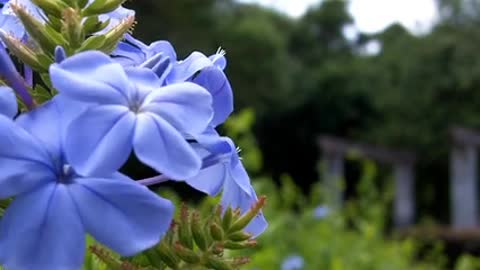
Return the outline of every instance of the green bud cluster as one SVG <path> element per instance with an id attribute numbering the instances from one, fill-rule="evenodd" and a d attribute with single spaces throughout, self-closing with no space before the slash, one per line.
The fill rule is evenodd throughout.
<path id="1" fill-rule="evenodd" d="M 41 21 L 30 13 L 25 7 L 17 3 L 12 3 L 12 10 L 24 26 L 30 40 L 26 43 L 21 41 L 7 33 L 2 33 L 1 37 L 11 53 L 40 74 L 46 74 L 50 65 L 54 62 L 55 49 L 58 45 L 63 47 L 68 56 L 87 50 L 97 50 L 109 53 L 116 48 L 117 44 L 122 40 L 125 34 L 131 30 L 135 22 L 134 17 L 130 17 L 105 31 L 106 27 L 110 24 L 110 20 L 102 22 L 99 16 L 119 8 L 125 0 L 96 0 L 89 4 L 87 0 L 31 0 L 45 13 L 45 21 Z M 102 34 L 97 34 L 103 30 Z"/>
<path id="2" fill-rule="evenodd" d="M 220 206 L 207 218 L 201 219 L 199 212 L 190 210 L 183 204 L 178 217 L 172 224 L 170 229 L 159 244 L 137 256 L 126 261 L 119 258 L 115 258 L 97 246 L 91 247 L 92 252 L 112 270 L 146 270 L 187 269 L 192 270 L 199 269 L 234 270 L 250 262 L 248 257 L 228 257 L 224 255 L 226 250 L 241 250 L 254 248 L 256 243 L 251 234 L 244 232 L 245 228 L 261 210 L 265 204 L 266 199 L 262 197 L 251 209 L 242 215 L 239 209 L 228 208 L 224 212 Z"/>

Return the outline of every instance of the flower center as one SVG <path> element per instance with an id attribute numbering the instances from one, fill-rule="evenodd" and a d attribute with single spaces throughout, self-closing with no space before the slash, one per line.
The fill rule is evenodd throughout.
<path id="1" fill-rule="evenodd" d="M 141 104 L 138 102 L 130 102 L 129 107 L 130 110 L 136 114 L 140 112 L 140 110 Z"/>
<path id="2" fill-rule="evenodd" d="M 143 101 L 145 97 L 141 92 L 141 88 L 140 90 L 135 84 L 134 88 L 135 87 L 134 91 L 129 92 L 128 103 L 129 110 L 137 114 L 141 112 L 141 107 L 143 103 Z"/>
<path id="3" fill-rule="evenodd" d="M 62 183 L 67 184 L 71 183 L 75 174 L 75 172 L 73 168 L 68 164 L 64 164 L 60 173 L 59 172 L 58 181 Z"/>

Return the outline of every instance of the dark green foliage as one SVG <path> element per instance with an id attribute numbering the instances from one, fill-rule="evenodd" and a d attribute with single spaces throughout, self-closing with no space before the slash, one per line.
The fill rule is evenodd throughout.
<path id="1" fill-rule="evenodd" d="M 256 188 L 269 197 L 269 203 L 264 210 L 271 224 L 268 231 L 259 238 L 259 245 L 257 249 L 248 251 L 242 254 L 251 255 L 252 261 L 247 269 L 281 269 L 281 265 L 289 256 L 296 255 L 302 257 L 304 262 L 303 270 L 444 270 L 448 269 L 463 270 L 476 270 L 480 265 L 480 260 L 472 256 L 464 255 L 454 264 L 448 266 L 442 243 L 436 241 L 428 245 L 424 242 L 414 237 L 401 237 L 395 234 L 389 236 L 385 236 L 388 208 L 392 197 L 391 188 L 380 189 L 373 183 L 379 170 L 371 161 L 361 161 L 361 179 L 359 184 L 355 187 L 359 195 L 357 199 L 347 201 L 342 209 L 331 209 L 322 217 L 315 217 L 315 208 L 323 203 L 327 195 L 322 185 L 315 185 L 308 198 L 294 191 L 295 187 L 288 179 L 281 182 L 285 188 L 279 188 L 269 180 L 258 182 Z"/>

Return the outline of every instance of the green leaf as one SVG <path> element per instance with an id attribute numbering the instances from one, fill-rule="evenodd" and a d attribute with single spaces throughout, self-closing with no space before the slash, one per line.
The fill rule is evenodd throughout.
<path id="1" fill-rule="evenodd" d="M 53 16 L 48 16 L 48 19 L 47 24 L 53 29 L 58 32 L 62 31 L 61 30 L 62 24 L 61 19 Z"/>
<path id="2" fill-rule="evenodd" d="M 34 100 L 35 100 L 36 104 L 42 104 L 49 100 L 53 97 L 51 93 L 45 88 L 42 85 L 38 84 L 37 84 L 31 93 Z"/>
<path id="3" fill-rule="evenodd" d="M 6 209 L 10 204 L 12 201 L 11 197 L 6 199 L 0 200 L 0 216 L 4 216 L 3 215 Z"/>
<path id="4" fill-rule="evenodd" d="M 39 74 L 42 80 L 49 90 L 49 91 L 53 97 L 54 96 L 58 93 L 56 89 L 53 86 L 50 79 L 50 75 L 47 73 L 41 73 Z"/>
<path id="5" fill-rule="evenodd" d="M 77 0 L 77 4 L 79 8 L 83 8 L 88 4 L 88 0 Z"/>
<path id="6" fill-rule="evenodd" d="M 60 32 L 56 31 L 53 27 L 47 24 L 45 28 L 46 33 L 48 34 L 55 43 L 56 44 L 55 47 L 58 45 L 65 46 L 69 43 L 68 42 L 63 36 Z"/>

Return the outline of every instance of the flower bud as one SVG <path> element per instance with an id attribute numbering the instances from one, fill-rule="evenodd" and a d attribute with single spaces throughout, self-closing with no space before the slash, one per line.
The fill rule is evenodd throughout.
<path id="1" fill-rule="evenodd" d="M 12 54 L 18 57 L 21 61 L 37 71 L 43 72 L 47 72 L 48 70 L 49 63 L 45 63 L 40 60 L 39 56 L 23 43 L 19 40 L 12 36 L 4 32 L 0 32 L 0 36 L 2 40 L 6 45 Z"/>
<path id="2" fill-rule="evenodd" d="M 47 15 L 50 15 L 59 18 L 62 16 L 62 11 L 66 8 L 68 8 L 68 5 L 64 2 L 60 0 L 31 0 L 34 4 L 44 11 Z"/>
<path id="3" fill-rule="evenodd" d="M 228 207 L 223 216 L 222 222 L 222 226 L 224 230 L 229 230 L 232 223 L 233 215 L 233 211 L 231 207 Z"/>
<path id="4" fill-rule="evenodd" d="M 199 214 L 195 211 L 192 215 L 191 220 L 191 229 L 193 238 L 196 244 L 200 249 L 200 250 L 205 251 L 208 249 L 208 245 L 204 230 L 203 230 L 201 225 L 200 222 Z"/>
<path id="5" fill-rule="evenodd" d="M 132 28 L 135 22 L 134 18 L 135 17 L 132 16 L 128 17 L 122 21 L 117 25 L 105 33 L 105 42 L 103 46 L 99 48 L 97 49 L 107 54 L 112 52 L 117 46 L 119 42 L 123 39 L 125 34 Z"/>
<path id="6" fill-rule="evenodd" d="M 175 237 L 178 227 L 177 222 L 176 224 L 175 220 L 172 220 L 170 227 L 170 228 L 167 232 L 162 241 L 168 245 L 172 245 L 175 238 Z"/>
<path id="7" fill-rule="evenodd" d="M 223 244 L 224 248 L 232 250 L 236 250 L 250 248 L 255 247 L 257 244 L 258 243 L 254 240 L 248 240 L 250 241 L 242 242 L 238 243 L 240 242 L 227 241 Z"/>
<path id="8" fill-rule="evenodd" d="M 234 266 L 239 266 L 244 265 L 250 263 L 251 259 L 247 257 L 237 257 L 239 258 L 234 258 L 231 260 L 231 264 Z"/>
<path id="9" fill-rule="evenodd" d="M 224 232 L 222 228 L 218 225 L 216 223 L 212 223 L 210 226 L 210 232 L 213 239 L 217 241 L 222 241 L 224 238 Z"/>
<path id="10" fill-rule="evenodd" d="M 183 204 L 182 204 L 180 216 L 179 231 L 178 231 L 180 243 L 186 247 L 191 249 L 192 247 L 193 249 L 193 243 L 192 234 L 189 222 L 189 215 L 188 208 Z"/>
<path id="11" fill-rule="evenodd" d="M 252 236 L 252 234 L 247 233 L 240 231 L 236 232 L 235 232 L 228 235 L 228 239 L 233 241 L 238 242 L 245 241 L 251 238 Z"/>
<path id="12" fill-rule="evenodd" d="M 212 249 L 212 253 L 217 255 L 222 256 L 224 251 L 224 247 L 220 244 L 215 245 Z"/>
<path id="13" fill-rule="evenodd" d="M 125 270 L 139 270 L 139 268 L 138 268 L 134 265 L 128 262 L 124 261 L 124 263 L 123 261 L 120 267 L 120 269 Z"/>
<path id="14" fill-rule="evenodd" d="M 60 63 L 67 58 L 67 55 L 63 47 L 61 46 L 57 46 L 55 49 L 54 55 L 55 57 L 55 61 L 56 63 Z"/>
<path id="15" fill-rule="evenodd" d="M 102 248 L 93 245 L 89 247 L 89 250 L 99 258 L 100 258 L 103 263 L 110 269 L 121 269 L 121 266 L 122 262 L 113 257 L 109 252 Z"/>
<path id="16" fill-rule="evenodd" d="M 74 49 L 80 47 L 84 39 L 84 34 L 83 32 L 80 14 L 73 8 L 66 8 L 63 13 L 63 20 L 62 31 L 65 37 L 68 39 L 70 47 Z"/>
<path id="17" fill-rule="evenodd" d="M 207 260 L 207 266 L 213 269 L 220 270 L 233 270 L 234 268 L 229 265 L 224 261 L 216 257 L 208 257 Z"/>
<path id="18" fill-rule="evenodd" d="M 36 41 L 44 52 L 49 52 L 53 53 L 57 45 L 65 46 L 67 42 L 62 36 L 62 35 L 47 26 L 43 24 L 34 17 L 21 5 L 14 3 L 11 6 L 13 10 L 24 26 L 30 37 Z"/>
<path id="19" fill-rule="evenodd" d="M 172 251 L 165 243 L 161 243 L 156 250 L 157 251 L 159 256 L 165 264 L 169 267 L 173 269 L 176 269 L 179 262 L 178 257 L 177 259 L 175 255 Z"/>
<path id="20" fill-rule="evenodd" d="M 151 249 L 146 250 L 144 253 L 143 253 L 151 265 L 159 268 L 165 265 L 164 262 L 160 256 L 155 248 Z"/>
<path id="21" fill-rule="evenodd" d="M 252 208 L 250 209 L 245 213 L 238 219 L 235 221 L 229 230 L 229 232 L 234 232 L 239 231 L 245 228 L 253 219 L 256 215 L 260 214 L 261 209 L 262 209 L 266 202 L 266 197 L 260 197 L 258 201 L 254 204 Z"/>
<path id="22" fill-rule="evenodd" d="M 181 243 L 177 242 L 174 246 L 174 250 L 176 255 L 181 259 L 186 262 L 191 264 L 195 264 L 199 262 L 200 262 L 200 257 L 193 251 L 181 245 Z"/>

